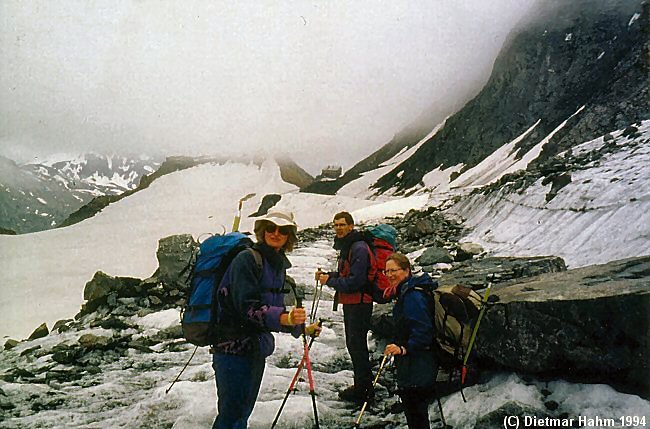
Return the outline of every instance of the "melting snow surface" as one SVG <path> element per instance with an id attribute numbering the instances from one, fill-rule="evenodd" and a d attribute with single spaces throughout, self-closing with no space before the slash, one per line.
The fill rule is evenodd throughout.
<path id="1" fill-rule="evenodd" d="M 627 257 L 650 254 L 650 146 L 650 121 L 644 121 L 639 130 L 642 136 L 631 139 L 622 136 L 622 131 L 612 133 L 621 149 L 591 164 L 589 169 L 579 170 L 571 173 L 571 182 L 560 190 L 550 202 L 545 201 L 551 185 L 542 185 L 540 180 L 522 194 L 506 194 L 502 192 L 499 199 L 475 195 L 454 206 L 451 211 L 466 218 L 468 226 L 475 228 L 466 239 L 480 243 L 497 254 L 504 255 L 555 255 L 563 257 L 569 266 L 574 267 L 606 262 Z M 597 150 L 606 143 L 601 137 L 572 149 L 576 155 Z"/>

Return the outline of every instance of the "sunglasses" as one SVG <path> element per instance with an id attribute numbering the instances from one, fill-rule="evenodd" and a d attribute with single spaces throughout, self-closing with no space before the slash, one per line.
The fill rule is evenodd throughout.
<path id="1" fill-rule="evenodd" d="M 290 234 L 292 230 L 292 226 L 279 226 L 272 223 L 268 223 L 265 228 L 265 232 L 271 234 L 276 232 L 276 229 L 280 234 L 285 236 Z"/>

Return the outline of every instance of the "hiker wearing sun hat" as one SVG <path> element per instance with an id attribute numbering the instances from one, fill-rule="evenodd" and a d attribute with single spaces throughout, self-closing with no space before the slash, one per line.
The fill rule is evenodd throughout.
<path id="1" fill-rule="evenodd" d="M 218 399 L 218 413 L 212 429 L 246 428 L 248 419 L 252 412 L 260 387 L 267 356 L 271 355 L 275 347 L 273 332 L 289 332 L 297 338 L 303 331 L 306 316 L 304 308 L 293 308 L 288 311 L 284 305 L 283 289 L 286 277 L 286 271 L 291 265 L 284 253 L 292 250 L 297 240 L 297 227 L 292 213 L 276 211 L 256 220 L 254 230 L 257 241 L 249 251 L 242 251 L 235 257 L 225 273 L 220 287 L 229 291 L 228 296 L 219 298 L 221 309 L 219 318 L 220 336 L 214 345 L 213 366 L 216 380 Z M 305 330 L 319 334 L 320 327 L 308 326 Z"/>

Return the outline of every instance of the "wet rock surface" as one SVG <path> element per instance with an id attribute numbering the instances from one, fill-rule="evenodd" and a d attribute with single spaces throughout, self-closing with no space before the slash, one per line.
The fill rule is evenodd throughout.
<path id="1" fill-rule="evenodd" d="M 650 257 L 640 257 L 518 280 L 495 286 L 492 294 L 499 300 L 490 306 L 483 320 L 477 340 L 477 355 L 486 365 L 505 367 L 515 370 L 588 382 L 605 383 L 645 397 L 650 396 L 650 345 L 648 341 L 650 310 L 650 283 L 647 278 L 650 268 Z"/>

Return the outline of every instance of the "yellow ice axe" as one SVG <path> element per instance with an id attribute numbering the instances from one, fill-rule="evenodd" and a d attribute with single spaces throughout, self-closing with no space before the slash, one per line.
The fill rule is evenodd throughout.
<path id="1" fill-rule="evenodd" d="M 243 203 L 257 194 L 253 193 L 250 193 L 240 199 L 238 205 L 238 210 L 233 222 L 232 231 L 234 232 L 239 230 L 240 223 L 241 219 L 241 214 Z"/>

